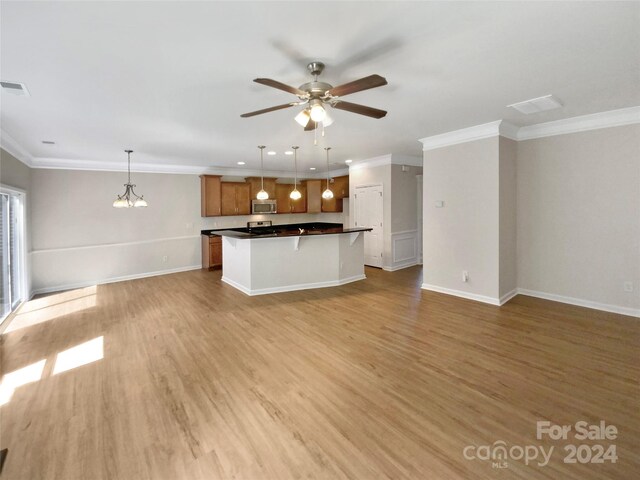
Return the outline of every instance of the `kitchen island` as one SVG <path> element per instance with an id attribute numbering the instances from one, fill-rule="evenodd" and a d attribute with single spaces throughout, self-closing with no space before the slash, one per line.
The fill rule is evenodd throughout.
<path id="1" fill-rule="evenodd" d="M 366 278 L 364 272 L 364 234 L 371 228 L 343 228 L 343 224 L 321 223 L 313 223 L 219 230 L 202 230 L 203 235 L 217 235 L 222 237 L 223 272 L 222 281 L 249 295 L 256 295 L 341 285 Z"/>

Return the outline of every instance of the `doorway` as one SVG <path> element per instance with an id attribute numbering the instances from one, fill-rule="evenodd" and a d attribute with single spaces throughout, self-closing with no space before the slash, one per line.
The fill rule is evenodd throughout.
<path id="1" fill-rule="evenodd" d="M 26 299 L 27 291 L 26 285 L 25 246 L 25 224 L 24 193 L 3 187 L 0 190 L 0 277 L 1 281 L 0 290 L 0 323 Z"/>
<path id="2" fill-rule="evenodd" d="M 372 228 L 372 231 L 368 232 L 364 235 L 364 261 L 365 265 L 381 268 L 383 265 L 383 190 L 382 185 L 375 185 L 371 186 L 359 186 L 355 188 L 354 223 L 355 227 L 361 227 Z"/>

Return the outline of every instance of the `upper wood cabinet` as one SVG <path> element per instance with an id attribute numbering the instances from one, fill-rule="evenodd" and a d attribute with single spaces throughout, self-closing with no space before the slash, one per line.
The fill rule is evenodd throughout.
<path id="1" fill-rule="evenodd" d="M 322 190 L 321 180 L 318 179 L 310 180 L 305 181 L 307 193 L 307 213 L 320 213 L 322 210 L 321 196 Z"/>
<path id="2" fill-rule="evenodd" d="M 324 200 L 321 195 L 326 186 L 326 180 L 318 179 L 302 181 L 298 184 L 298 190 L 302 193 L 302 198 L 295 201 L 290 199 L 289 195 L 293 188 L 293 184 L 277 184 L 275 178 L 264 178 L 264 189 L 269 194 L 269 198 L 277 200 L 277 213 L 299 213 L 342 212 L 342 199 L 349 197 L 349 176 L 341 176 L 333 179 L 329 185 L 334 194 L 334 199 Z M 261 177 L 247 177 L 245 182 L 222 182 L 220 175 L 201 175 L 201 216 L 218 216 L 251 215 L 251 200 L 255 198 L 262 185 Z"/>
<path id="3" fill-rule="evenodd" d="M 201 216 L 205 217 L 210 216 L 221 216 L 221 177 L 216 175 L 201 175 Z"/>
<path id="4" fill-rule="evenodd" d="M 261 177 L 248 177 L 244 180 L 250 184 L 250 195 L 252 199 L 256 199 L 257 193 L 261 190 L 262 182 Z M 266 177 L 264 179 L 264 189 L 269 195 L 270 200 L 276 198 L 276 178 Z"/>
<path id="5" fill-rule="evenodd" d="M 249 215 L 251 212 L 251 186 L 249 183 L 233 182 L 221 182 L 221 215 Z"/>
<path id="6" fill-rule="evenodd" d="M 334 177 L 333 181 L 330 185 L 330 187 L 333 192 L 335 197 L 339 199 L 348 198 L 349 196 L 349 175 Z"/>
<path id="7" fill-rule="evenodd" d="M 304 184 L 299 184 L 297 187 L 298 191 L 303 195 L 299 200 L 292 200 L 289 195 L 295 186 L 292 184 L 276 184 L 277 214 L 294 213 L 306 213 L 306 188 Z"/>

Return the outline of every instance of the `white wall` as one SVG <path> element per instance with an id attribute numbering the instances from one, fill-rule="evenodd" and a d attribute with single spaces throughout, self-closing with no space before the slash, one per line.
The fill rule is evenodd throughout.
<path id="1" fill-rule="evenodd" d="M 517 179 L 518 273 L 518 286 L 524 289 L 596 303 L 595 308 L 640 310 L 640 125 L 629 125 L 522 141 L 518 143 Z M 632 282 L 634 292 L 624 292 L 624 282 Z"/>
<path id="2" fill-rule="evenodd" d="M 499 141 L 499 295 L 502 303 L 508 297 L 514 295 L 517 288 L 517 196 L 516 190 L 517 178 L 517 142 L 500 136 Z"/>
<path id="3" fill-rule="evenodd" d="M 34 169 L 31 174 L 32 188 L 33 290 L 38 291 L 51 291 L 83 285 L 139 276 L 155 272 L 176 271 L 197 267 L 201 264 L 200 229 L 244 226 L 248 220 L 269 219 L 279 224 L 312 221 L 326 221 L 342 223 L 342 214 L 297 214 L 201 218 L 200 213 L 200 181 L 198 176 L 144 173 L 134 173 L 132 179 L 137 185 L 136 189 L 150 203 L 146 209 L 114 209 L 112 203 L 116 194 L 122 192 L 126 177 L 126 173 L 65 170 Z"/>
<path id="4" fill-rule="evenodd" d="M 422 175 L 423 168 L 405 164 L 403 172 L 403 165 L 394 164 L 391 168 L 391 230 L 390 234 L 391 254 L 390 265 L 385 268 L 389 270 L 395 270 L 419 263 L 419 249 L 418 244 L 419 238 L 418 229 L 418 208 L 417 204 L 418 188 L 416 177 Z"/>
<path id="5" fill-rule="evenodd" d="M 457 292 L 486 301 L 496 302 L 499 297 L 499 143 L 498 136 L 431 150 L 424 152 L 423 177 L 423 213 L 424 217 L 423 236 L 423 280 L 425 288 L 443 291 Z M 462 271 L 469 271 L 469 281 L 465 283 L 462 279 Z M 444 201 L 444 208 L 436 208 L 436 201 Z"/>

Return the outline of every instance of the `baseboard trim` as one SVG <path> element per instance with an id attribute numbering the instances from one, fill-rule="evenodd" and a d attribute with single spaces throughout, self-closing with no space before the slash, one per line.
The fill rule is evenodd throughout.
<path id="1" fill-rule="evenodd" d="M 442 287 L 434 285 L 428 284 L 423 283 L 421 288 L 427 290 L 450 295 L 477 301 L 497 306 L 501 306 L 500 299 L 471 293 Z"/>
<path id="2" fill-rule="evenodd" d="M 279 287 L 256 289 L 250 289 L 224 276 L 220 279 L 224 282 L 250 296 L 264 295 L 265 294 L 280 293 L 303 290 L 330 287 L 338 286 L 366 279 L 366 275 L 362 274 L 335 281 L 334 280 L 330 281 L 291 285 Z"/>
<path id="3" fill-rule="evenodd" d="M 115 277 L 93 281 L 70 284 L 59 285 L 51 287 L 36 289 L 31 292 L 31 298 L 35 295 L 79 288 L 83 288 L 88 286 L 105 284 L 131 280 L 182 272 L 201 269 L 202 265 L 191 265 L 189 266 L 163 270 Z"/>
<path id="4" fill-rule="evenodd" d="M 636 309 L 632 308 L 600 303 L 587 300 L 553 294 L 539 291 L 517 288 L 500 297 L 499 299 L 466 292 L 423 283 L 421 287 L 423 289 L 455 296 L 498 306 L 502 306 L 517 295 L 523 295 L 578 306 L 634 317 L 640 317 L 640 309 Z"/>
<path id="5" fill-rule="evenodd" d="M 500 297 L 499 301 L 500 305 L 501 306 L 508 302 L 510 300 L 518 294 L 518 289 L 516 288 L 511 291 Z"/>
<path id="6" fill-rule="evenodd" d="M 635 317 L 640 317 L 640 309 L 619 306 L 570 297 L 544 292 L 518 288 L 517 293 L 522 295 L 554 301 L 603 311 Z"/>
<path id="7" fill-rule="evenodd" d="M 400 264 L 390 266 L 382 267 L 383 270 L 391 272 L 411 267 L 419 264 L 417 262 L 414 258 L 413 260 L 406 263 L 398 263 Z"/>

